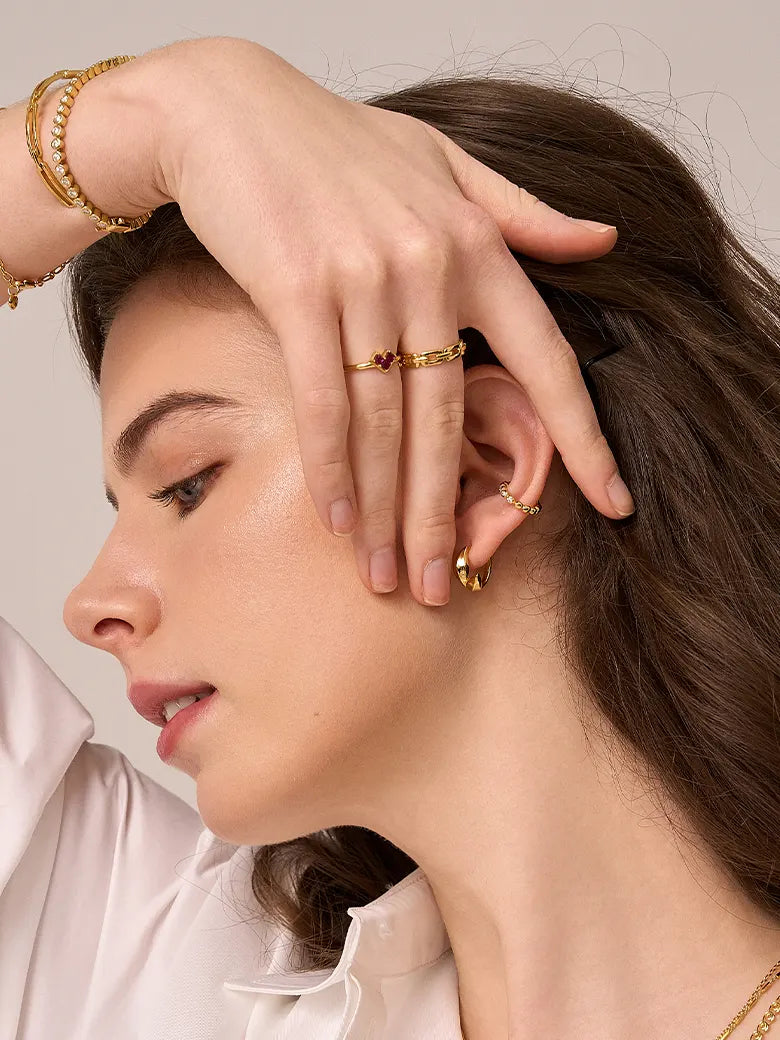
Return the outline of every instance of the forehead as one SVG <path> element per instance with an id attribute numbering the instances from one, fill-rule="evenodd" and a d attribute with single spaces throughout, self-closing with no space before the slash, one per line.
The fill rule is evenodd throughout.
<path id="1" fill-rule="evenodd" d="M 254 308 L 248 297 L 229 296 L 217 307 L 209 296 L 194 300 L 174 288 L 170 281 L 149 277 L 133 288 L 121 305 L 107 335 L 100 374 L 100 397 L 104 423 L 113 427 L 130 417 L 153 397 L 183 385 L 227 393 L 242 390 L 248 402 L 262 388 L 265 394 L 273 390 L 284 370 L 278 342 L 270 327 Z"/>

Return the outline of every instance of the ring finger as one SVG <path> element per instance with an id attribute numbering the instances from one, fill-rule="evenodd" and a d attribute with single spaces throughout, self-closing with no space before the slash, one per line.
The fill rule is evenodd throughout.
<path id="1" fill-rule="evenodd" d="M 455 511 L 462 446 L 464 409 L 464 365 L 460 358 L 429 367 L 403 368 L 404 424 L 401 476 L 403 492 L 404 550 L 412 593 L 422 604 L 443 605 L 449 601 L 455 533 Z M 423 353 L 456 344 L 459 339 L 456 307 L 443 300 L 440 313 L 430 311 L 404 331 L 401 349 L 405 352 Z"/>

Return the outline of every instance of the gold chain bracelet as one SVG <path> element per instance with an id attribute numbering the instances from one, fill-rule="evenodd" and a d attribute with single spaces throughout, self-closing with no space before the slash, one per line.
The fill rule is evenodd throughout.
<path id="1" fill-rule="evenodd" d="M 26 114 L 26 133 L 28 149 L 37 169 L 48 189 L 67 207 L 79 207 L 94 225 L 96 231 L 103 231 L 124 233 L 138 229 L 150 219 L 153 210 L 134 218 L 110 217 L 84 196 L 67 165 L 64 144 L 66 123 L 78 93 L 87 82 L 104 72 L 135 59 L 135 55 L 123 55 L 97 62 L 85 70 L 60 70 L 37 84 L 29 98 Z M 41 149 L 38 128 L 38 103 L 50 84 L 63 79 L 70 81 L 64 89 L 53 122 L 50 145 L 55 166 L 53 172 L 44 160 Z M 37 280 L 20 280 L 11 275 L 0 259 L 0 274 L 7 283 L 10 309 L 16 309 L 19 294 L 23 289 L 41 286 L 61 272 L 69 261 L 63 263 Z"/>
<path id="2" fill-rule="evenodd" d="M 67 261 L 57 267 L 52 271 L 48 272 L 41 278 L 37 280 L 18 280 L 9 273 L 0 259 L 0 274 L 8 284 L 7 286 L 9 298 L 9 308 L 13 310 L 17 307 L 19 294 L 23 289 L 42 286 L 46 282 L 54 278 L 57 274 L 61 272 L 69 261 Z"/>
<path id="3" fill-rule="evenodd" d="M 18 295 L 24 288 L 40 287 L 47 281 L 51 279 L 64 268 L 68 261 L 49 272 L 41 278 L 37 280 L 17 280 L 5 267 L 0 258 L 0 274 L 7 283 L 9 299 L 9 308 L 13 310 L 17 307 L 18 301 Z M 0 111 L 6 111 L 6 106 L 0 106 Z"/>

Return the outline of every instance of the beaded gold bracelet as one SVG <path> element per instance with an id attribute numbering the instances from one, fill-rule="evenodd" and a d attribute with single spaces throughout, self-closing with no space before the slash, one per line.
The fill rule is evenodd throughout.
<path id="1" fill-rule="evenodd" d="M 124 55 L 97 62 L 85 70 L 60 70 L 37 84 L 29 99 L 26 115 L 26 136 L 30 154 L 47 188 L 67 207 L 79 207 L 94 225 L 96 231 L 124 233 L 138 229 L 148 221 L 154 211 L 149 211 L 135 218 L 110 217 L 87 199 L 75 181 L 66 161 L 64 143 L 66 123 L 78 93 L 87 82 L 104 72 L 135 59 L 135 55 Z M 51 84 L 63 78 L 70 81 L 64 90 L 53 121 L 50 144 L 55 165 L 53 173 L 43 158 L 38 132 L 38 102 Z M 9 307 L 14 310 L 18 303 L 18 295 L 23 289 L 41 286 L 65 268 L 68 260 L 37 280 L 18 280 L 8 272 L 0 259 L 0 274 L 8 284 Z"/>

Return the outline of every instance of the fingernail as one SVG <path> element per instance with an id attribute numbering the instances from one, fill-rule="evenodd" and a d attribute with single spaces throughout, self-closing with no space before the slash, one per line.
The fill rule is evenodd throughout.
<path id="1" fill-rule="evenodd" d="M 604 233 L 613 230 L 617 230 L 616 226 L 607 225 L 591 220 L 580 218 L 570 218 L 569 219 L 579 224 L 587 227 L 600 233 Z"/>
<path id="2" fill-rule="evenodd" d="M 443 605 L 448 602 L 450 590 L 450 578 L 449 561 L 440 557 L 428 563 L 425 568 L 423 578 L 423 597 L 426 604 L 431 605 Z"/>
<path id="3" fill-rule="evenodd" d="M 395 554 L 395 550 L 389 546 L 371 553 L 369 560 L 369 577 L 375 592 L 386 592 L 393 591 L 397 585 L 397 574 Z"/>
<path id="4" fill-rule="evenodd" d="M 331 523 L 334 534 L 341 535 L 347 535 L 352 533 L 355 525 L 354 512 L 350 501 L 346 498 L 342 498 L 332 503 L 330 510 L 330 515 Z"/>
<path id="5" fill-rule="evenodd" d="M 635 505 L 629 489 L 618 474 L 607 486 L 607 491 L 610 501 L 615 509 L 623 516 L 627 516 L 635 511 Z"/>

